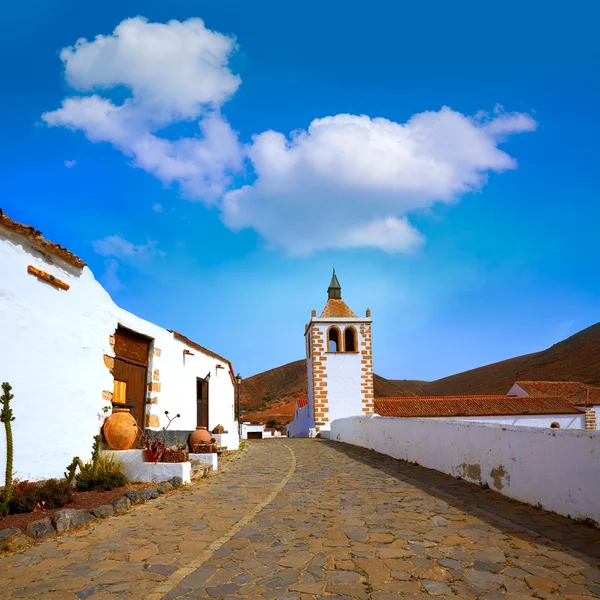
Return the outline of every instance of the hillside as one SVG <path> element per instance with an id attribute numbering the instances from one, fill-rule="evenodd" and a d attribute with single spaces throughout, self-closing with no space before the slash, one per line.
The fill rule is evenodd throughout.
<path id="1" fill-rule="evenodd" d="M 451 395 L 484 393 L 489 394 L 505 394 L 516 380 L 533 380 L 566 381 L 572 380 L 596 385 L 600 385 L 600 322 L 542 351 L 513 358 L 460 373 L 430 382 L 406 380 L 393 380 L 393 383 L 405 388 L 415 395 Z"/>
<path id="2" fill-rule="evenodd" d="M 244 420 L 265 421 L 273 419 L 281 423 L 287 423 L 293 419 L 296 399 L 307 397 L 307 377 L 305 360 L 298 360 L 250 377 L 242 382 L 241 397 L 241 406 Z M 411 393 L 395 383 L 375 374 L 374 378 L 375 396 L 392 396 L 407 395 Z"/>
<path id="3" fill-rule="evenodd" d="M 573 380 L 600 386 L 600 322 L 542 351 L 509 359 L 460 373 L 430 382 L 417 380 L 391 380 L 374 375 L 375 397 L 426 395 L 505 394 L 516 380 L 538 380 L 561 381 Z M 242 382 L 242 409 L 245 420 L 267 421 L 272 418 L 283 424 L 293 420 L 296 398 L 307 397 L 306 362 L 299 360 L 256 375 Z"/>

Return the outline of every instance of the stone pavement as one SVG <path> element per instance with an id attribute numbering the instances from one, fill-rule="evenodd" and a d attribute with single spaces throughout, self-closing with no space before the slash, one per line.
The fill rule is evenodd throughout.
<path id="1" fill-rule="evenodd" d="M 600 530 L 507 499 L 489 490 L 413 465 L 344 444 L 317 440 L 283 440 L 250 441 L 248 451 L 231 462 L 227 468 L 181 492 L 165 495 L 122 516 L 96 522 L 86 529 L 52 539 L 18 553 L 0 557 L 0 598 L 85 599 L 143 598 L 147 600 L 182 598 L 272 598 L 286 600 L 305 600 L 319 598 L 388 600 L 432 596 L 439 598 L 525 599 L 538 598 L 579 600 L 600 597 Z"/>

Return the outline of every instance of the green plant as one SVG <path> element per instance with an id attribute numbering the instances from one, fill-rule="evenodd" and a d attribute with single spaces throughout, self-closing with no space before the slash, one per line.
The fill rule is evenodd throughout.
<path id="1" fill-rule="evenodd" d="M 39 487 L 36 483 L 25 480 L 16 482 L 13 488 L 13 492 L 11 498 L 8 508 L 10 513 L 22 513 L 33 512 L 38 506 L 40 501 L 39 494 Z"/>
<path id="2" fill-rule="evenodd" d="M 69 503 L 75 501 L 75 491 L 73 488 L 67 481 L 54 479 L 49 479 L 40 486 L 40 498 L 44 508 L 52 509 L 56 508 L 60 508 Z"/>
<path id="3" fill-rule="evenodd" d="M 8 514 L 8 509 L 12 493 L 13 446 L 13 442 L 11 422 L 15 420 L 10 405 L 10 401 L 15 397 L 11 393 L 12 388 L 7 381 L 2 384 L 2 393 L 0 400 L 2 403 L 2 409 L 0 412 L 0 421 L 4 423 L 6 436 L 6 461 L 5 482 L 4 491 L 0 500 L 0 516 Z"/>
<path id="4" fill-rule="evenodd" d="M 96 489 L 106 491 L 127 485 L 128 481 L 120 461 L 116 461 L 112 455 L 100 455 L 100 449 L 101 435 L 95 435 L 94 440 L 91 462 L 84 463 L 76 456 L 67 468 L 65 476 L 69 485 L 74 478 L 76 487 L 79 491 L 88 491 Z M 77 467 L 79 467 L 79 473 L 75 474 Z"/>
<path id="5" fill-rule="evenodd" d="M 71 485 L 65 481 L 61 481 L 54 479 L 50 479 L 40 483 L 31 482 L 26 480 L 15 483 L 12 496 L 9 505 L 9 514 L 34 512 L 39 509 L 53 509 L 62 507 L 75 499 L 75 493 Z"/>

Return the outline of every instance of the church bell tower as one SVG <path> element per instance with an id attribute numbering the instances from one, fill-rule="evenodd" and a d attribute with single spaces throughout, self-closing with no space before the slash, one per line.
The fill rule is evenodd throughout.
<path id="1" fill-rule="evenodd" d="M 305 331 L 307 360 L 309 417 L 314 425 L 313 435 L 320 434 L 324 437 L 328 436 L 331 421 L 346 417 L 373 413 L 374 403 L 372 354 L 371 321 L 370 310 L 367 309 L 365 317 L 357 317 L 342 299 L 341 287 L 334 269 L 328 292 L 328 299 L 324 309 L 318 318 L 314 310 Z"/>

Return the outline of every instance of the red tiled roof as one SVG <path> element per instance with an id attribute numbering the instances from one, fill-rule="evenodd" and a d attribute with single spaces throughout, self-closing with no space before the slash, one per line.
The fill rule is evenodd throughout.
<path id="1" fill-rule="evenodd" d="M 573 404 L 600 404 L 600 387 L 572 381 L 515 381 L 530 397 L 551 396 L 560 396 L 566 398 Z"/>
<path id="2" fill-rule="evenodd" d="M 333 299 L 329 298 L 326 305 L 319 318 L 333 317 L 331 318 L 341 318 L 345 317 L 356 318 L 356 316 L 353 312 L 345 303 L 342 299 Z"/>
<path id="3" fill-rule="evenodd" d="M 231 362 L 227 359 L 200 345 L 194 342 L 185 336 L 173 330 L 168 330 L 175 338 L 189 346 L 194 348 L 212 357 L 227 363 L 229 368 L 229 372 L 232 382 L 235 388 L 236 383 L 234 375 L 234 371 Z"/>
<path id="4" fill-rule="evenodd" d="M 87 264 L 74 254 L 65 248 L 44 238 L 40 231 L 31 226 L 22 224 L 10 218 L 0 208 L 0 225 L 1 225 L 27 238 L 33 242 L 44 251 L 58 257 L 66 263 L 81 270 Z"/>
<path id="5" fill-rule="evenodd" d="M 375 398 L 374 403 L 375 412 L 381 416 L 400 417 L 441 417 L 474 416 L 530 415 L 557 414 L 582 414 L 567 400 L 560 397 L 524 397 L 493 395 L 486 396 L 431 396 L 380 398 Z"/>
<path id="6" fill-rule="evenodd" d="M 301 398 L 297 399 L 297 406 L 298 408 L 302 408 L 308 404 L 308 399 L 306 398 Z"/>

